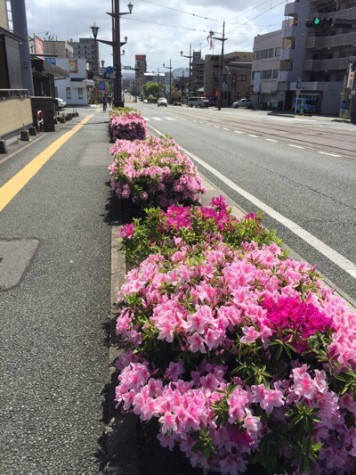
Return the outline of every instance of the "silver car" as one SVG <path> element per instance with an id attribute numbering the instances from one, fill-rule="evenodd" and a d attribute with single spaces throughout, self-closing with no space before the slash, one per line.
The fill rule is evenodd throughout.
<path id="1" fill-rule="evenodd" d="M 242 107 L 247 108 L 254 108 L 254 106 L 251 100 L 244 98 L 238 101 L 235 101 L 232 105 L 233 108 L 238 108 Z"/>
<path id="2" fill-rule="evenodd" d="M 165 98 L 159 98 L 157 102 L 157 106 L 159 107 L 162 106 L 167 107 L 168 103 L 167 104 L 167 99 Z"/>

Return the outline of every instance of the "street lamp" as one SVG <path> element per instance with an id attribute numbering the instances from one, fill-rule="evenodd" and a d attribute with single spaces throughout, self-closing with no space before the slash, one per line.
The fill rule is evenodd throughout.
<path id="1" fill-rule="evenodd" d="M 191 88 L 191 60 L 193 57 L 191 53 L 191 45 L 190 43 L 189 55 L 184 55 L 182 50 L 180 53 L 182 57 L 185 57 L 189 59 L 189 70 L 188 87 L 188 97 L 189 99 Z"/>
<path id="2" fill-rule="evenodd" d="M 128 7 L 129 12 L 124 12 L 120 13 L 120 0 L 112 0 L 112 11 L 106 13 L 112 17 L 112 41 L 103 40 L 97 39 L 99 27 L 95 23 L 91 27 L 94 40 L 112 46 L 113 50 L 114 68 L 116 76 L 114 83 L 114 91 L 113 107 L 124 107 L 124 102 L 122 96 L 121 66 L 121 48 L 127 41 L 127 37 L 124 38 L 124 42 L 121 42 L 120 37 L 120 17 L 124 15 L 132 13 L 133 5 L 130 0 Z"/>
<path id="3" fill-rule="evenodd" d="M 163 67 L 169 70 L 170 71 L 169 76 L 169 103 L 171 103 L 172 85 L 172 71 L 171 58 L 170 61 L 169 66 L 165 66 L 165 63 L 163 63 Z"/>
<path id="4" fill-rule="evenodd" d="M 220 59 L 219 74 L 219 87 L 218 106 L 218 110 L 221 110 L 222 94 L 222 86 L 223 70 L 224 46 L 224 42 L 228 39 L 226 38 L 225 37 L 225 19 L 223 22 L 223 31 L 222 36 L 221 38 L 214 36 L 214 32 L 210 30 L 209 35 L 210 37 L 222 42 L 221 55 Z"/>

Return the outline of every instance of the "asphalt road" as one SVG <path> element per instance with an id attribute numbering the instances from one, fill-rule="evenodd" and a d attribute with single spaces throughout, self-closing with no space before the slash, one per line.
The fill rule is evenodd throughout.
<path id="1" fill-rule="evenodd" d="M 110 311 L 110 267 L 111 221 L 107 166 L 110 161 L 108 153 L 107 116 L 99 108 L 92 118 L 56 152 L 22 190 L 9 203 L 0 214 L 0 281 L 1 329 L 0 414 L 2 430 L 0 434 L 0 473 L 6 475 L 85 475 L 101 473 L 104 462 L 101 443 L 105 422 L 105 397 L 103 390 L 108 380 L 109 353 L 106 328 Z M 355 142 L 353 125 L 332 123 L 329 119 L 286 118 L 270 117 L 264 113 L 238 110 L 195 110 L 138 104 L 153 130 L 171 135 L 178 143 L 202 161 L 198 165 L 202 173 L 248 212 L 259 209 L 240 190 L 245 190 L 354 263 L 356 210 Z M 276 229 L 287 244 L 309 262 L 314 262 L 323 273 L 352 298 L 356 299 L 354 278 L 267 213 L 264 224 Z M 47 134 L 13 156 L 0 158 L 0 185 L 4 184 L 74 125 L 70 122 L 54 133 Z M 80 120 L 93 111 L 80 109 Z M 240 187 L 238 192 L 224 177 Z"/>
<path id="2" fill-rule="evenodd" d="M 246 192 L 244 195 L 233 189 L 219 176 L 197 163 L 201 172 L 248 212 L 261 209 L 245 195 L 248 193 L 265 204 L 268 209 L 272 209 L 271 215 L 265 212 L 265 225 L 276 230 L 288 246 L 305 260 L 316 265 L 320 272 L 351 301 L 356 300 L 356 158 L 356 138 L 354 125 L 336 122 L 329 118 L 317 117 L 290 117 L 270 116 L 262 111 L 224 109 L 220 111 L 214 108 L 206 110 L 171 106 L 166 108 L 138 102 L 137 106 L 148 121 L 149 126 L 155 130 L 173 137 L 179 144 Z M 294 233 L 274 217 L 275 211 L 297 226 Z M 307 243 L 300 229 L 318 239 L 314 247 Z M 329 255 L 333 253 L 337 255 L 330 259 Z M 351 262 L 345 264 L 343 258 Z M 351 266 L 351 274 L 346 271 Z"/>
<path id="3" fill-rule="evenodd" d="M 0 294 L 1 343 L 0 350 L 1 369 L 0 374 L 1 401 L 0 408 L 1 429 L 0 434 L 0 473 L 4 475 L 43 475 L 96 474 L 101 472 L 102 457 L 100 439 L 104 429 L 104 387 L 108 380 L 108 354 L 106 326 L 110 311 L 110 268 L 111 234 L 106 207 L 110 196 L 106 166 L 109 162 L 107 128 L 108 116 L 100 111 L 75 135 L 66 142 L 3 210 L 0 217 L 1 282 L 3 290 Z M 9 159 L 1 157 L 0 171 L 1 185 L 6 182 L 42 151 L 91 111 L 80 110 L 80 119 L 75 119 L 53 133 L 47 134 Z"/>

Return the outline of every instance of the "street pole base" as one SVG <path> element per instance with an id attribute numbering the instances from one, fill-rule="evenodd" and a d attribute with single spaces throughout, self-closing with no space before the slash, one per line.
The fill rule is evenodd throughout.
<path id="1" fill-rule="evenodd" d="M 118 101 L 114 100 L 113 103 L 113 107 L 124 107 L 124 102 L 122 101 Z"/>

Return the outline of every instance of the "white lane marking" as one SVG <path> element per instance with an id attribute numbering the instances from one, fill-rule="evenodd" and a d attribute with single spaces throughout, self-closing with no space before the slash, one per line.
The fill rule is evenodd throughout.
<path id="1" fill-rule="evenodd" d="M 300 226 L 282 215 L 257 198 L 234 183 L 222 174 L 199 158 L 181 147 L 180 148 L 198 163 L 217 177 L 233 190 L 237 192 L 274 219 L 279 222 L 326 257 L 341 269 L 347 273 L 356 280 L 356 264 L 352 262 L 320 240 Z"/>
<path id="2" fill-rule="evenodd" d="M 153 117 L 153 120 L 158 121 L 162 121 L 162 118 L 157 117 Z"/>
<path id="3" fill-rule="evenodd" d="M 257 137 L 257 135 L 251 134 L 247 134 L 251 137 Z"/>
<path id="4" fill-rule="evenodd" d="M 203 167 L 213 174 L 230 188 L 238 193 L 274 219 L 279 222 L 296 235 L 302 239 L 326 257 L 341 269 L 347 273 L 356 280 L 356 264 L 352 262 L 342 255 L 317 238 L 300 226 L 282 215 L 254 196 L 237 185 L 214 168 L 195 155 L 191 153 L 182 147 L 179 148 L 182 150 Z M 160 135 L 164 135 L 162 133 L 152 127 L 151 128 Z"/>
<path id="5" fill-rule="evenodd" d="M 207 123 L 206 124 L 207 126 L 211 126 L 213 124 Z"/>
<path id="6" fill-rule="evenodd" d="M 164 118 L 169 121 L 173 121 L 176 120 L 170 117 L 166 117 Z"/>
<path id="7" fill-rule="evenodd" d="M 143 116 L 144 120 L 148 121 L 151 119 L 149 118 L 144 116 L 144 118 Z"/>
<path id="8" fill-rule="evenodd" d="M 304 149 L 305 147 L 293 144 L 286 144 L 291 147 L 300 149 Z"/>
<path id="9" fill-rule="evenodd" d="M 270 142 L 277 143 L 278 143 L 278 141 L 274 139 L 266 138 L 265 140 Z"/>
<path id="10" fill-rule="evenodd" d="M 236 130 L 233 131 L 238 134 L 243 134 L 244 132 Z"/>
<path id="11" fill-rule="evenodd" d="M 227 130 L 228 131 L 232 129 L 224 127 L 223 130 Z"/>
<path id="12" fill-rule="evenodd" d="M 331 153 L 320 151 L 319 152 L 319 153 L 325 155 L 334 157 L 339 158 L 342 156 L 340 155 Z"/>
<path id="13" fill-rule="evenodd" d="M 214 128 L 220 128 L 220 126 L 216 125 L 214 125 Z"/>

